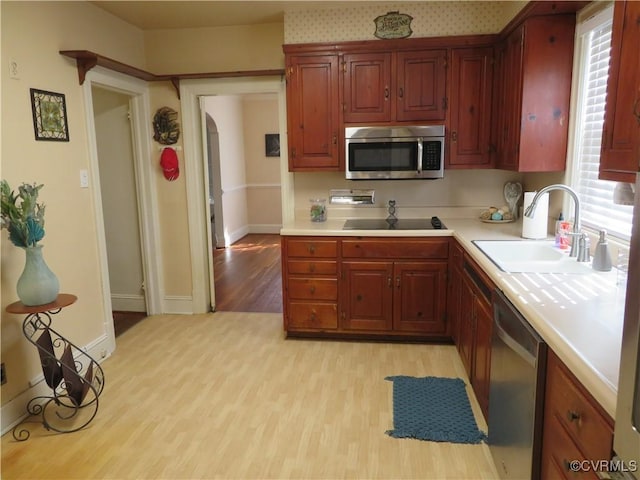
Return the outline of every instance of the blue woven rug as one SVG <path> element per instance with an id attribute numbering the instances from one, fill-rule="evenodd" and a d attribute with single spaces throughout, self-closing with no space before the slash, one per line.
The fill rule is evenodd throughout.
<path id="1" fill-rule="evenodd" d="M 393 419 L 394 429 L 386 432 L 390 436 L 397 438 L 412 438 L 429 441 L 476 444 L 487 440 L 486 433 L 479 430 L 475 420 L 465 388 L 465 383 L 459 378 L 390 376 L 385 379 L 393 382 Z"/>

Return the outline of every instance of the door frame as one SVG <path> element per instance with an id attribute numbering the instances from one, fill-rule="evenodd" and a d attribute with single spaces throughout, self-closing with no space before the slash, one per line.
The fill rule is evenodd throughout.
<path id="1" fill-rule="evenodd" d="M 235 95 L 265 93 L 276 93 L 278 98 L 279 122 L 279 132 L 282 145 L 287 145 L 285 80 L 279 76 L 267 77 L 252 77 L 186 80 L 180 82 L 180 94 L 183 125 L 185 175 L 187 198 L 187 206 L 191 259 L 192 286 L 192 305 L 193 313 L 204 313 L 215 309 L 215 297 L 213 291 L 213 270 L 210 231 L 207 227 L 205 220 L 209 218 L 210 211 L 207 193 L 208 171 L 207 158 L 203 151 L 203 132 L 207 128 L 201 124 L 203 116 L 200 106 L 200 97 L 222 95 Z M 281 149 L 280 166 L 282 209 L 283 223 L 294 219 L 293 185 L 293 174 L 288 171 L 288 162 L 287 149 Z"/>
<path id="2" fill-rule="evenodd" d="M 146 119 L 150 118 L 150 104 L 148 86 L 146 82 L 99 67 L 96 67 L 87 73 L 83 87 L 85 106 L 91 187 L 96 221 L 97 238 L 105 317 L 104 323 L 113 349 L 115 349 L 115 336 L 113 324 L 106 241 L 100 182 L 92 93 L 92 88 L 97 87 L 118 92 L 129 97 L 136 190 L 140 235 L 146 309 L 149 315 L 162 313 L 162 289 L 163 281 L 161 268 L 156 260 L 160 254 L 157 204 L 155 200 L 156 188 L 153 170 L 148 167 L 151 156 L 151 146 L 149 140 L 152 136 L 149 125 Z"/>

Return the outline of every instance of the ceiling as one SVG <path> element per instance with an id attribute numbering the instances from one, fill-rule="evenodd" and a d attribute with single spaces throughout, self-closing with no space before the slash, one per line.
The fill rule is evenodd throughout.
<path id="1" fill-rule="evenodd" d="M 333 8 L 346 5 L 344 1 L 306 1 L 302 0 L 280 1 L 269 1 L 265 0 L 251 1 L 240 0 L 224 1 L 192 0 L 150 1 L 90 1 L 96 6 L 143 30 L 209 27 L 264 24 L 269 23 L 282 23 L 285 10 L 328 8 Z M 358 2 L 360 4 L 377 2 Z"/>

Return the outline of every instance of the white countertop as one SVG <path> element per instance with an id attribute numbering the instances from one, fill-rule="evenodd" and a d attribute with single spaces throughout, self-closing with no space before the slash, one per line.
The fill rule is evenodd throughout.
<path id="1" fill-rule="evenodd" d="M 586 275 L 560 274 L 507 273 L 502 271 L 471 242 L 475 240 L 521 239 L 522 221 L 508 224 L 486 224 L 475 218 L 451 218 L 440 216 L 447 230 L 342 230 L 345 219 L 329 219 L 325 222 L 297 221 L 283 226 L 280 235 L 350 236 L 411 237 L 440 236 L 453 236 L 485 271 L 546 342 L 613 419 L 615 414 L 624 309 L 625 285 L 616 285 L 616 271 L 591 273 Z"/>

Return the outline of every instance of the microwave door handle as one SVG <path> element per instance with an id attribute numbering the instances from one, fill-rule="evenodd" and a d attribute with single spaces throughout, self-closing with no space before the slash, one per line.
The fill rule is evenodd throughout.
<path id="1" fill-rule="evenodd" d="M 418 147 L 417 154 L 418 152 L 417 167 L 417 172 L 419 175 L 422 171 L 423 165 L 422 166 L 423 154 L 423 142 L 421 138 L 419 138 L 418 141 Z"/>

